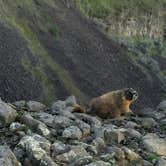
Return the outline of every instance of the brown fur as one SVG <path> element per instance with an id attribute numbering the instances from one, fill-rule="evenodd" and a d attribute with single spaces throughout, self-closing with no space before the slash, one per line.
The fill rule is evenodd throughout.
<path id="1" fill-rule="evenodd" d="M 107 93 L 103 95 L 92 99 L 89 106 L 90 106 L 90 108 L 87 112 L 85 109 L 78 105 L 74 107 L 74 112 L 85 113 L 85 112 L 89 114 L 96 115 L 100 117 L 105 119 L 110 118 L 120 117 L 122 115 L 126 115 L 124 114 L 129 113 L 131 112 L 130 107 L 131 103 L 135 100 L 130 100 L 126 99 L 125 94 L 125 90 L 127 89 L 121 89 L 123 90 L 118 90 L 110 92 Z M 134 92 L 136 92 L 135 90 Z"/>

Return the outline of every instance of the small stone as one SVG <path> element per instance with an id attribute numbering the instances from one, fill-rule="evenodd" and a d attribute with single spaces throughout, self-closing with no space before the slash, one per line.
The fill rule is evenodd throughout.
<path id="1" fill-rule="evenodd" d="M 38 112 L 40 113 L 36 113 L 32 116 L 34 117 L 40 121 L 46 124 L 47 126 L 52 127 L 53 126 L 54 116 L 53 116 L 50 114 L 43 112 Z"/>
<path id="2" fill-rule="evenodd" d="M 50 132 L 46 125 L 40 121 L 35 119 L 29 114 L 26 114 L 22 115 L 21 119 L 20 117 L 21 122 L 25 124 L 33 130 L 35 130 L 37 133 L 47 137 L 50 135 Z"/>
<path id="3" fill-rule="evenodd" d="M 13 132 L 25 130 L 26 126 L 23 124 L 21 124 L 17 122 L 13 122 L 13 124 L 12 122 L 9 128 L 10 131 Z"/>
<path id="4" fill-rule="evenodd" d="M 138 124 L 134 122 L 130 121 L 128 121 L 125 126 L 126 128 L 130 128 L 134 129 L 134 128 L 138 127 Z"/>
<path id="5" fill-rule="evenodd" d="M 160 102 L 157 108 L 158 110 L 166 113 L 166 100 L 165 100 L 161 102 Z"/>
<path id="6" fill-rule="evenodd" d="M 160 158 L 157 163 L 156 166 L 166 166 L 166 158 Z"/>
<path id="7" fill-rule="evenodd" d="M 51 107 L 52 113 L 54 113 L 64 110 L 66 107 L 66 102 L 64 101 L 58 100 L 57 102 L 53 103 L 53 105 Z"/>
<path id="8" fill-rule="evenodd" d="M 106 162 L 109 162 L 111 159 L 113 162 L 115 154 L 116 153 L 113 153 L 109 154 L 105 154 L 100 156 L 100 159 Z"/>
<path id="9" fill-rule="evenodd" d="M 122 147 L 123 152 L 124 150 L 125 158 L 131 162 L 132 161 L 136 161 L 141 159 L 141 157 L 139 155 L 128 148 L 126 147 Z"/>
<path id="10" fill-rule="evenodd" d="M 45 105 L 39 102 L 35 101 L 30 101 L 26 103 L 28 104 L 27 105 L 30 111 L 35 112 L 37 112 L 44 111 L 46 107 Z"/>
<path id="11" fill-rule="evenodd" d="M 73 160 L 73 165 L 76 166 L 81 166 L 86 165 L 92 162 L 93 161 L 93 157 L 91 156 L 83 156 L 85 157 L 81 157 L 75 158 L 74 162 Z"/>
<path id="12" fill-rule="evenodd" d="M 134 129 L 130 128 L 128 128 L 128 130 L 127 128 L 125 132 L 124 130 L 124 135 L 129 138 L 135 138 L 140 139 L 142 137 L 141 133 Z"/>
<path id="13" fill-rule="evenodd" d="M 66 104 L 66 106 L 72 106 L 77 104 L 75 96 L 71 95 L 73 96 L 70 96 L 65 100 Z"/>
<path id="14" fill-rule="evenodd" d="M 19 108 L 25 108 L 26 104 L 26 101 L 24 100 L 20 100 L 22 101 L 17 101 L 12 104 Z"/>
<path id="15" fill-rule="evenodd" d="M 152 118 L 139 118 L 139 121 L 141 121 L 141 126 L 145 128 L 146 129 L 150 129 L 156 126 L 157 125 L 156 121 Z"/>
<path id="16" fill-rule="evenodd" d="M 10 106 L 1 100 L 0 101 L 0 127 L 4 127 L 8 125 L 13 122 L 16 118 L 17 117 L 17 113 L 16 110 L 15 110 Z"/>
<path id="17" fill-rule="evenodd" d="M 77 140 L 81 139 L 82 135 L 82 133 L 80 129 L 78 127 L 74 126 L 69 126 L 71 127 L 66 128 L 63 132 L 62 136 L 65 138 L 70 139 L 79 139 Z"/>
<path id="18" fill-rule="evenodd" d="M 156 134 L 151 133 L 146 135 L 143 137 L 143 144 L 146 150 L 150 152 L 157 153 L 159 155 L 161 155 L 166 156 L 166 140 L 164 139 L 159 138 Z"/>
<path id="19" fill-rule="evenodd" d="M 125 137 L 123 133 L 118 129 L 112 129 L 114 130 L 110 129 L 106 129 L 104 132 L 104 140 L 105 140 L 107 144 L 117 144 L 121 143 L 121 141 L 125 140 Z"/>
<path id="20" fill-rule="evenodd" d="M 81 157 L 89 156 L 85 149 L 81 147 L 79 147 L 75 146 L 77 147 L 72 147 L 72 148 L 69 152 L 61 154 L 61 155 L 56 156 L 56 160 L 60 162 L 63 162 L 68 163 L 72 161 L 76 158 Z"/>
<path id="21" fill-rule="evenodd" d="M 80 127 L 79 128 L 82 132 L 82 136 L 85 137 L 89 135 L 91 131 L 91 129 L 90 125 L 82 121 L 82 120 L 77 119 L 75 120 L 76 126 Z"/>
<path id="22" fill-rule="evenodd" d="M 54 117 L 53 126 L 52 127 L 56 129 L 63 129 L 67 127 L 72 126 L 70 125 L 74 122 L 72 120 L 63 116 L 56 116 Z"/>
<path id="23" fill-rule="evenodd" d="M 60 166 L 54 162 L 48 155 L 43 155 L 43 156 L 40 161 L 40 165 L 38 166 Z"/>
<path id="24" fill-rule="evenodd" d="M 105 148 L 106 145 L 105 144 L 104 140 L 102 138 L 98 137 L 99 138 L 95 138 L 92 142 L 92 145 L 95 146 L 98 151 L 100 151 L 100 150 Z"/>
<path id="25" fill-rule="evenodd" d="M 59 141 L 55 142 L 54 144 L 52 144 L 51 148 L 52 152 L 52 156 L 55 157 L 60 154 L 68 152 L 70 149 L 68 145 L 66 145 L 63 143 Z"/>
<path id="26" fill-rule="evenodd" d="M 0 145 L 0 166 L 21 166 L 21 164 L 17 159 L 13 153 L 8 146 L 4 146 Z"/>

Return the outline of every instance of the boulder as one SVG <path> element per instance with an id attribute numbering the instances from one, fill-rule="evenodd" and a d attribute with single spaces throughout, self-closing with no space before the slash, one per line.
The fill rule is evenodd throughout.
<path id="1" fill-rule="evenodd" d="M 13 153 L 8 146 L 2 146 L 1 144 L 0 149 L 0 166 L 21 166 L 21 164 L 17 159 Z"/>
<path id="2" fill-rule="evenodd" d="M 62 137 L 63 135 L 63 138 L 70 139 L 79 139 L 77 140 L 81 139 L 82 135 L 82 133 L 80 129 L 76 126 L 71 126 L 67 128 L 63 131 Z"/>
<path id="3" fill-rule="evenodd" d="M 146 134 L 143 138 L 143 144 L 146 150 L 150 152 L 157 153 L 159 155 L 161 155 L 166 156 L 166 139 L 162 139 L 157 136 L 156 134 L 150 133 L 151 134 Z"/>
<path id="4" fill-rule="evenodd" d="M 166 113 L 166 100 L 165 100 L 161 102 L 160 102 L 158 106 L 157 107 L 158 110 Z"/>
<path id="5" fill-rule="evenodd" d="M 43 104 L 39 102 L 35 101 L 29 101 L 26 103 L 29 110 L 29 111 L 36 112 L 44 111 L 46 108 L 47 107 Z"/>
<path id="6" fill-rule="evenodd" d="M 17 117 L 17 113 L 16 110 L 15 110 L 10 106 L 1 100 L 0 101 L 0 127 L 3 127 L 8 125 L 13 122 L 16 118 Z"/>
<path id="7" fill-rule="evenodd" d="M 75 96 L 71 95 L 73 96 L 70 96 L 65 100 L 66 106 L 72 106 L 77 104 L 77 102 Z"/>

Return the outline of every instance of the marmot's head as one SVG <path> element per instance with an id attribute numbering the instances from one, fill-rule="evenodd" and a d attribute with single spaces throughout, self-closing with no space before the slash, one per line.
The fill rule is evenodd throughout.
<path id="1" fill-rule="evenodd" d="M 136 100 L 138 98 L 138 94 L 137 91 L 132 88 L 127 88 L 125 89 L 124 90 L 124 95 L 126 100 L 131 101 L 131 102 Z"/>

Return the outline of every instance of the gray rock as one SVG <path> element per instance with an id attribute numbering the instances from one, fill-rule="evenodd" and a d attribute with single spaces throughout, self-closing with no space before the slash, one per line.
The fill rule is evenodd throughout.
<path id="1" fill-rule="evenodd" d="M 70 119 L 63 116 L 56 116 L 54 117 L 53 126 L 52 127 L 56 129 L 63 129 L 72 125 L 73 121 Z"/>
<path id="2" fill-rule="evenodd" d="M 127 129 L 123 132 L 126 137 L 129 138 L 135 138 L 140 139 L 142 137 L 141 133 L 134 129 L 130 128 Z"/>
<path id="3" fill-rule="evenodd" d="M 59 141 L 54 142 L 51 146 L 52 154 L 52 155 L 54 158 L 58 155 L 60 155 L 60 154 L 68 152 L 70 149 L 71 148 L 67 145 L 66 145 L 63 143 Z"/>
<path id="4" fill-rule="evenodd" d="M 89 135 L 90 135 L 91 129 L 90 125 L 82 121 L 83 120 L 76 119 L 75 122 L 76 126 L 78 126 L 78 127 L 82 132 L 82 136 L 85 137 Z"/>
<path id="5" fill-rule="evenodd" d="M 41 159 L 39 166 L 60 166 L 54 162 L 48 155 L 43 155 L 43 157 Z"/>
<path id="6" fill-rule="evenodd" d="M 101 126 L 101 122 L 98 118 L 97 120 L 97 117 L 92 116 L 85 114 L 79 113 L 75 113 L 76 117 L 87 123 L 93 127 L 94 126 Z"/>
<path id="7" fill-rule="evenodd" d="M 13 122 L 16 118 L 17 117 L 17 113 L 16 110 L 15 110 L 10 106 L 1 100 L 0 101 L 0 127 L 3 127 L 8 125 Z"/>
<path id="8" fill-rule="evenodd" d="M 137 161 L 141 160 L 141 158 L 139 154 L 138 154 L 126 147 L 122 147 L 122 151 L 123 150 L 125 155 L 125 159 L 129 161 L 129 162 L 133 161 Z"/>
<path id="9" fill-rule="evenodd" d="M 35 112 L 37 112 L 44 111 L 46 107 L 45 105 L 39 102 L 35 101 L 28 101 L 27 103 L 27 107 L 28 107 L 30 111 Z"/>
<path id="10" fill-rule="evenodd" d="M 100 159 L 106 162 L 112 162 L 110 163 L 115 164 L 115 158 L 114 160 L 115 153 L 110 153 L 112 154 L 105 154 L 100 156 Z"/>
<path id="11" fill-rule="evenodd" d="M 42 136 L 48 137 L 50 134 L 50 132 L 46 125 L 40 121 L 35 119 L 29 114 L 24 114 L 20 119 L 22 123 L 23 123 L 29 127 L 33 130 L 34 130 L 39 134 L 44 135 Z"/>
<path id="12" fill-rule="evenodd" d="M 28 157 L 29 162 L 33 164 L 40 165 L 40 164 L 42 165 L 44 161 L 44 158 L 48 158 L 50 157 L 46 155 L 49 153 L 51 144 L 50 143 L 49 141 L 39 135 L 36 134 L 32 136 L 26 136 L 22 138 L 17 146 L 19 146 L 17 147 L 23 149 Z M 47 162 L 46 160 L 45 162 Z"/>
<path id="13" fill-rule="evenodd" d="M 127 121 L 127 123 L 125 125 L 126 128 L 131 128 L 133 129 L 140 126 L 136 123 L 132 121 Z"/>
<path id="14" fill-rule="evenodd" d="M 146 129 L 150 129 L 156 126 L 157 124 L 157 122 L 152 118 L 139 118 L 140 123 L 141 121 L 141 126 L 145 128 Z"/>
<path id="15" fill-rule="evenodd" d="M 34 117 L 40 121 L 46 124 L 47 126 L 52 127 L 53 126 L 54 116 L 53 116 L 50 114 L 43 112 L 38 112 L 40 113 L 36 113 L 32 116 Z"/>
<path id="16" fill-rule="evenodd" d="M 72 147 L 72 148 L 69 152 L 56 156 L 56 160 L 60 162 L 70 163 L 72 161 L 76 158 L 81 157 L 89 156 L 89 155 L 83 147 L 75 146 L 76 147 Z"/>
<path id="17" fill-rule="evenodd" d="M 63 138 L 72 139 L 78 139 L 78 140 L 82 138 L 82 133 L 80 129 L 78 127 L 74 126 L 71 126 L 67 128 L 63 131 L 62 137 L 63 135 Z"/>
<path id="18" fill-rule="evenodd" d="M 162 139 L 157 136 L 156 134 L 151 133 L 146 135 L 143 137 L 143 144 L 145 148 L 147 151 L 157 153 L 159 155 L 161 155 L 166 156 L 166 139 Z"/>
<path id="19" fill-rule="evenodd" d="M 23 124 L 16 122 L 14 122 L 10 124 L 9 130 L 12 132 L 20 131 L 25 130 L 26 126 Z"/>
<path id="20" fill-rule="evenodd" d="M 157 107 L 158 110 L 166 113 L 166 100 L 165 100 L 161 102 L 160 102 L 158 106 Z"/>
<path id="21" fill-rule="evenodd" d="M 166 158 L 160 158 L 157 163 L 156 166 L 166 166 Z"/>
<path id="22" fill-rule="evenodd" d="M 105 148 L 106 145 L 105 144 L 104 140 L 102 138 L 98 137 L 99 138 L 95 138 L 92 142 L 92 145 L 95 146 L 98 151 L 100 151 L 100 150 Z"/>
<path id="23" fill-rule="evenodd" d="M 73 96 L 70 96 L 65 100 L 66 106 L 72 106 L 76 104 L 77 104 L 75 96 L 71 95 Z"/>
<path id="24" fill-rule="evenodd" d="M 111 166 L 111 164 L 107 162 L 101 161 L 95 161 L 91 163 L 86 166 Z"/>
<path id="25" fill-rule="evenodd" d="M 91 156 L 86 156 L 82 157 L 76 157 L 73 162 L 74 163 L 70 165 L 74 166 L 72 165 L 77 166 L 81 166 L 86 165 L 92 162 L 93 161 L 93 157 Z"/>
<path id="26" fill-rule="evenodd" d="M 52 113 L 54 113 L 64 110 L 66 107 L 66 102 L 64 101 L 58 100 L 58 101 L 53 103 L 51 107 Z"/>
<path id="27" fill-rule="evenodd" d="M 110 129 L 106 129 L 104 132 L 104 139 L 107 144 L 118 144 L 122 141 L 125 140 L 125 137 L 123 133 L 120 129 L 112 129 L 114 130 Z"/>
<path id="28" fill-rule="evenodd" d="M 21 166 L 21 164 L 17 159 L 13 153 L 8 146 L 0 146 L 0 166 Z"/>
<path id="29" fill-rule="evenodd" d="M 24 100 L 20 100 L 22 101 L 17 101 L 12 104 L 19 108 L 25 108 L 26 104 L 26 101 Z"/>

